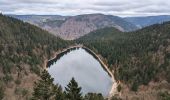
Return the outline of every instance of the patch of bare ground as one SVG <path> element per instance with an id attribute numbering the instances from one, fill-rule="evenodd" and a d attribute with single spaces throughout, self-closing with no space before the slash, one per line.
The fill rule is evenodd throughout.
<path id="1" fill-rule="evenodd" d="M 124 100 L 160 100 L 160 93 L 166 91 L 170 92 L 170 84 L 168 82 L 163 80 L 164 81 L 157 82 L 153 82 L 153 81 L 148 84 L 147 86 L 141 85 L 138 90 L 139 91 L 135 92 L 131 91 L 127 85 L 123 84 L 121 84 L 122 88 L 121 92 L 119 93 L 118 97 L 120 97 Z"/>
<path id="2" fill-rule="evenodd" d="M 31 96 L 31 94 L 33 90 L 34 82 L 40 78 L 35 74 L 31 72 L 30 71 L 29 67 L 30 68 L 28 65 L 24 65 L 24 69 L 21 71 L 16 71 L 16 69 L 13 69 L 13 71 L 11 75 L 13 79 L 11 82 L 5 83 L 7 84 L 5 88 L 5 96 L 3 100 L 26 100 L 30 98 Z"/>

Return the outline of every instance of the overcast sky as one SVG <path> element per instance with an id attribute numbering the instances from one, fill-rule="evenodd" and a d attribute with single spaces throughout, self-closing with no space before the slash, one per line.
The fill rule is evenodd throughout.
<path id="1" fill-rule="evenodd" d="M 61 15 L 77 15 L 81 14 L 98 13 L 108 14 L 120 16 L 140 16 L 159 15 L 170 15 L 170 0 L 0 0 L 0 12 L 4 13 L 5 14 L 36 14 L 40 15 L 45 14 L 52 15 L 50 14 L 56 15 L 54 14 Z"/>

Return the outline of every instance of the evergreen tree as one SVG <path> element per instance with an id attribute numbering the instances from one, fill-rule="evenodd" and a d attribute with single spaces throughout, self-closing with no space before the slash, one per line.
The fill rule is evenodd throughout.
<path id="1" fill-rule="evenodd" d="M 121 98 L 114 96 L 109 100 L 123 100 Z"/>
<path id="2" fill-rule="evenodd" d="M 105 100 L 103 96 L 101 95 L 103 94 L 90 93 L 89 93 L 85 95 L 84 100 Z"/>
<path id="3" fill-rule="evenodd" d="M 41 79 L 37 82 L 35 83 L 33 95 L 32 100 L 53 100 L 57 98 L 61 98 L 62 96 L 62 90 L 60 86 L 56 85 L 53 84 L 53 80 L 55 79 L 51 78 L 51 77 L 47 71 L 45 69 L 42 73 L 41 77 L 40 75 Z"/>
<path id="4" fill-rule="evenodd" d="M 66 88 L 65 86 L 65 92 L 67 100 L 82 100 L 81 87 L 79 87 L 77 82 L 76 82 L 74 78 L 73 77 L 67 86 Z"/>
<path id="5" fill-rule="evenodd" d="M 4 96 L 4 90 L 1 86 L 0 88 L 0 100 L 2 100 Z"/>
<path id="6" fill-rule="evenodd" d="M 54 88 L 55 92 L 54 90 L 55 94 L 55 100 L 65 100 L 65 96 L 63 92 L 62 91 L 62 87 L 60 86 L 55 86 Z"/>

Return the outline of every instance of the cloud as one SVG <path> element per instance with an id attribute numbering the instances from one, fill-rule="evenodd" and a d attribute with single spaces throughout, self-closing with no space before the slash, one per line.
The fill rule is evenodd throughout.
<path id="1" fill-rule="evenodd" d="M 99 13 L 115 15 L 122 16 L 144 16 L 153 15 L 170 14 L 170 8 L 169 10 L 170 5 L 170 1 L 156 0 L 140 0 L 142 1 L 136 0 L 121 0 L 117 1 L 111 0 L 74 0 L 74 2 L 70 0 L 0 0 L 0 11 L 6 14 L 50 14 L 69 15 L 75 15 L 93 13 Z"/>

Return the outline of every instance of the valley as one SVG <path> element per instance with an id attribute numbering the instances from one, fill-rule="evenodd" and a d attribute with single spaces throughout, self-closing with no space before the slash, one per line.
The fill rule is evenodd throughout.
<path id="1" fill-rule="evenodd" d="M 114 98 L 126 100 L 125 99 L 131 100 L 134 99 L 143 99 L 148 100 L 152 99 L 159 100 L 163 98 L 169 98 L 170 84 L 169 85 L 170 73 L 170 64 L 169 60 L 170 46 L 170 22 L 166 22 L 149 26 L 135 31 L 130 31 L 126 32 L 122 31 L 118 28 L 108 26 L 93 30 L 89 31 L 91 33 L 84 34 L 75 38 L 75 36 L 73 41 L 70 37 L 68 38 L 72 40 L 64 40 L 38 27 L 14 18 L 3 15 L 0 15 L 0 72 L 0 96 L 6 100 L 24 100 L 31 99 L 35 88 L 34 86 L 34 82 L 38 82 L 41 78 L 41 75 L 44 69 L 48 70 L 47 66 L 53 66 L 59 61 L 66 55 L 71 53 L 78 48 L 84 48 L 79 51 L 80 58 L 87 54 L 87 58 L 95 58 L 94 62 L 98 63 L 96 71 L 102 70 L 108 78 L 109 74 L 113 83 L 112 89 L 111 93 Z M 79 66 L 83 68 L 82 66 L 91 62 L 87 60 L 87 62 L 79 62 Z M 79 55 L 72 55 L 72 57 L 64 57 L 68 61 L 72 62 L 71 59 Z M 55 66 L 62 68 L 66 64 Z M 83 19 L 87 17 L 78 16 Z M 73 62 L 70 67 L 74 66 Z M 78 50 L 73 54 L 77 54 Z M 67 62 L 64 59 L 63 63 Z M 63 73 L 59 76 L 64 76 Z M 100 84 L 105 85 L 104 82 Z M 67 84 L 68 80 L 64 83 Z M 91 69 L 91 74 L 93 71 Z M 97 94 L 96 98 L 99 96 Z M 102 67 L 105 69 L 104 71 Z"/>

